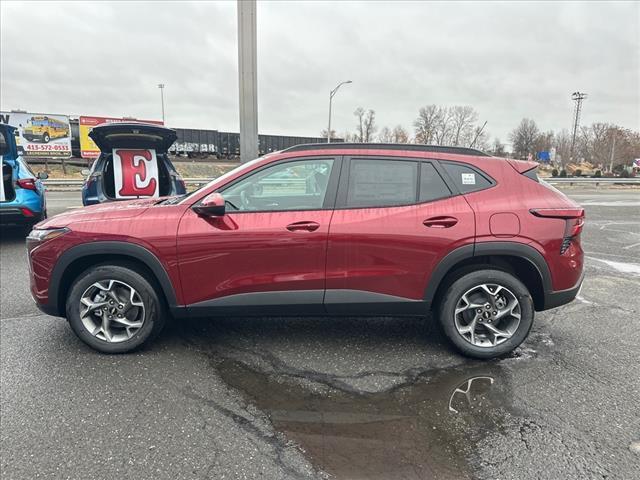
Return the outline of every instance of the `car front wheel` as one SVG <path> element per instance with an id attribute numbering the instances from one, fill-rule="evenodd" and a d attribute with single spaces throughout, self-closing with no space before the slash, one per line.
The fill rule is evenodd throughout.
<path id="1" fill-rule="evenodd" d="M 484 269 L 463 275 L 448 288 L 440 308 L 439 319 L 445 334 L 458 350 L 465 355 L 476 358 L 491 358 L 503 355 L 513 350 L 525 340 L 533 324 L 534 314 L 533 300 L 526 286 L 511 274 L 497 270 Z"/>
<path id="2" fill-rule="evenodd" d="M 69 292 L 66 304 L 66 315 L 72 329 L 81 340 L 96 350 L 106 353 L 125 353 L 136 349 L 152 339 L 161 331 L 165 319 L 160 300 L 153 286 L 135 269 L 118 265 L 100 265 L 86 271 L 77 278 Z"/>

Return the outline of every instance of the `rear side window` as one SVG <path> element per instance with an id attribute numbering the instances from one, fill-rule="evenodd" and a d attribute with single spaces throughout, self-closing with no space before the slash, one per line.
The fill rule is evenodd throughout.
<path id="1" fill-rule="evenodd" d="M 421 163 L 420 179 L 419 202 L 426 202 L 450 196 L 451 193 L 445 182 L 431 163 Z"/>
<path id="2" fill-rule="evenodd" d="M 442 165 L 454 184 L 459 190 L 462 193 L 468 193 L 484 189 L 492 186 L 492 182 L 478 171 L 468 166 L 462 164 L 447 162 L 441 162 Z"/>
<path id="3" fill-rule="evenodd" d="M 410 204 L 415 203 L 417 198 L 418 162 L 409 161 L 352 159 L 350 163 L 349 183 L 348 185 L 346 207 L 378 207 Z"/>
<path id="4" fill-rule="evenodd" d="M 537 174 L 537 167 L 523 173 L 523 175 L 532 180 L 536 182 L 540 182 L 539 181 Z"/>

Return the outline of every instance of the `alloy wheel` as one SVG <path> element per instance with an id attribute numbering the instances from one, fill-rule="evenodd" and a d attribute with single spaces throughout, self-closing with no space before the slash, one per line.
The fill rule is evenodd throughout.
<path id="1" fill-rule="evenodd" d="M 456 305 L 455 312 L 455 326 L 459 334 L 468 342 L 475 346 L 488 348 L 497 346 L 511 338 L 515 333 L 520 325 L 521 313 L 521 306 L 515 295 L 504 286 L 496 284 L 480 284 L 470 289 L 462 295 Z"/>
<path id="2" fill-rule="evenodd" d="M 82 324 L 91 335 L 106 342 L 113 343 L 123 342 L 132 338 L 143 326 L 145 319 L 145 306 L 138 292 L 128 284 L 118 280 L 111 279 L 92 283 L 81 296 L 79 308 Z"/>

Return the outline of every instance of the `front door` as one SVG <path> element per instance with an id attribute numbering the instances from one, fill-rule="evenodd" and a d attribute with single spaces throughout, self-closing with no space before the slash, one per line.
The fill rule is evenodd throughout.
<path id="1" fill-rule="evenodd" d="M 321 313 L 325 284 L 325 270 L 328 233 L 335 200 L 340 161 L 331 157 L 323 157 L 280 161 L 250 173 L 220 190 L 226 201 L 226 214 L 221 217 L 202 217 L 189 209 L 182 218 L 178 232 L 178 255 L 184 298 L 192 313 L 199 314 L 236 311 L 240 313 L 283 313 L 288 310 L 299 310 L 303 313 Z"/>

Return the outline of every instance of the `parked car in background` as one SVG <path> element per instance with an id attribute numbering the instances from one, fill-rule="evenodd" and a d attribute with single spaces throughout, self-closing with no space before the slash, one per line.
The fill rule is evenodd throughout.
<path id="1" fill-rule="evenodd" d="M 496 158 L 467 148 L 414 145 L 354 144 L 301 145 L 248 162 L 189 195 L 100 205 L 59 215 L 37 226 L 28 238 L 32 295 L 41 309 L 48 314 L 66 317 L 77 336 L 96 350 L 112 353 L 129 351 L 156 337 L 170 312 L 175 318 L 221 315 L 426 315 L 433 311 L 453 345 L 467 356 L 487 359 L 508 353 L 525 340 L 533 324 L 534 313 L 572 302 L 583 280 L 583 252 L 580 241 L 585 210 L 536 176 L 537 163 Z"/>
<path id="2" fill-rule="evenodd" d="M 47 217 L 46 207 L 45 188 L 41 180 L 48 178 L 46 173 L 35 174 L 17 152 L 15 137 L 15 128 L 5 124 L 0 124 L 0 155 L 2 159 L 2 184 L 0 190 L 0 224 L 5 225 L 10 224 L 24 226 L 30 230 L 33 225 Z"/>
<path id="3" fill-rule="evenodd" d="M 95 126 L 89 135 L 100 149 L 101 153 L 87 173 L 87 178 L 82 188 L 82 200 L 84 206 L 110 201 L 137 198 L 170 196 L 186 194 L 185 183 L 169 159 L 168 150 L 176 139 L 176 131 L 158 125 L 137 123 L 116 123 Z M 130 153 L 127 166 L 124 159 L 114 159 L 114 150 L 121 150 Z M 150 185 L 156 185 L 156 189 L 150 189 Z"/>

